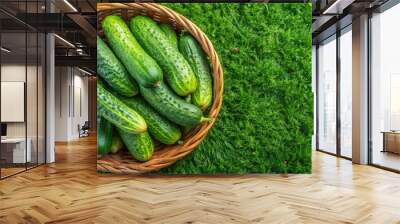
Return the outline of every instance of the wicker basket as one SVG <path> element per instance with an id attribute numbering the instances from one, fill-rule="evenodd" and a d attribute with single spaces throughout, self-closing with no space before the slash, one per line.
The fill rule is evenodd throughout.
<path id="1" fill-rule="evenodd" d="M 223 90 L 223 71 L 218 56 L 215 51 L 212 44 L 205 34 L 194 24 L 186 18 L 170 9 L 154 3 L 97 3 L 98 19 L 98 35 L 104 39 L 104 35 L 101 26 L 101 22 L 107 15 L 116 14 L 121 16 L 126 20 L 136 15 L 146 15 L 159 22 L 171 24 L 177 31 L 184 30 L 190 32 L 198 41 L 209 58 L 212 65 L 213 85 L 213 102 L 208 116 L 214 118 L 212 122 L 204 123 L 193 129 L 182 137 L 182 144 L 177 144 L 168 146 L 164 145 L 158 145 L 151 160 L 144 162 L 139 162 L 135 160 L 126 152 L 114 155 L 107 155 L 97 160 L 97 167 L 98 171 L 117 173 L 132 173 L 137 174 L 155 171 L 170 165 L 189 154 L 197 147 L 206 136 L 216 119 L 221 107 Z"/>

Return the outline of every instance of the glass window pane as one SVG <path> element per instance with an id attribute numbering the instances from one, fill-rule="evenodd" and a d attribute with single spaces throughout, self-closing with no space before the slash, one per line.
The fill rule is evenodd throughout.
<path id="1" fill-rule="evenodd" d="M 38 123 L 37 114 L 38 116 L 37 105 L 38 101 L 37 100 L 38 96 L 37 91 L 38 90 L 37 86 L 38 76 L 37 78 L 38 70 L 37 65 L 38 61 L 37 50 L 38 52 L 37 45 L 38 37 L 36 32 L 27 32 L 27 47 L 28 51 L 27 71 L 27 78 L 26 83 L 27 93 L 26 97 L 27 109 L 27 141 L 29 145 L 31 151 L 30 156 L 31 158 L 27 164 L 28 168 L 33 167 L 37 165 L 37 156 L 38 158 L 37 149 L 38 151 L 37 142 Z"/>
<path id="2" fill-rule="evenodd" d="M 372 109 L 371 113 L 372 127 L 372 163 L 393 169 L 400 170 L 400 115 L 399 110 L 400 88 L 399 84 L 400 80 L 400 67 L 399 58 L 400 46 L 399 42 L 400 38 L 400 32 L 398 28 L 398 21 L 400 21 L 400 5 L 397 5 L 392 8 L 379 14 L 374 15 L 371 20 L 372 38 L 372 56 L 371 99 Z"/>
<path id="3" fill-rule="evenodd" d="M 1 69 L 1 87 L 2 94 L 0 111 L 6 115 L 1 118 L 2 126 L 2 141 L 0 147 L 0 168 L 1 178 L 8 176 L 35 166 L 39 163 L 45 162 L 45 89 L 45 35 L 38 32 L 24 23 L 6 14 L 0 12 L 0 17 L 8 22 L 0 23 L 1 56 L 2 56 L 0 63 Z M 45 1 L 26 1 L 18 0 L 16 1 L 0 1 L 0 6 L 13 14 L 24 17 L 24 13 L 41 13 L 44 9 Z M 39 18 L 33 15 L 32 19 Z M 8 99 L 7 103 L 3 98 Z"/>
<path id="4" fill-rule="evenodd" d="M 341 35 L 340 40 L 340 70 L 341 68 L 340 77 L 340 110 L 341 132 L 341 155 L 347 157 L 352 158 L 352 33 L 350 29 L 349 31 Z"/>
<path id="5" fill-rule="evenodd" d="M 32 28 L 27 28 L 27 60 L 26 101 L 26 105 L 27 119 L 26 123 L 27 127 L 27 137 L 28 149 L 31 153 L 30 154 L 30 158 L 27 163 L 27 167 L 30 168 L 37 166 L 38 162 L 38 95 L 38 35 L 37 31 Z M 27 3 L 26 9 L 25 11 L 30 14 L 38 13 L 38 1 L 32 1 Z M 39 17 L 35 16 L 30 19 L 33 20 L 37 20 Z M 32 21 L 33 23 L 37 23 L 37 21 Z"/>
<path id="6" fill-rule="evenodd" d="M 3 129 L 1 144 L 1 154 L 2 178 L 25 170 L 26 160 L 30 161 L 30 154 L 29 147 L 26 143 L 25 99 L 26 83 L 26 32 L 15 33 L 11 32 L 1 33 L 1 44 L 7 51 L 2 50 L 1 65 L 1 122 Z M 28 151 L 26 150 L 26 146 L 28 146 Z"/>
<path id="7" fill-rule="evenodd" d="M 318 51 L 318 120 L 318 149 L 332 153 L 336 153 L 336 41 L 334 36 L 331 41 L 327 41 L 327 42 L 319 46 Z"/>
<path id="8" fill-rule="evenodd" d="M 45 38 L 45 34 L 39 32 L 38 39 L 38 56 L 39 60 L 38 67 L 38 80 L 37 78 L 38 84 L 38 164 L 42 164 L 45 163 L 45 62 L 46 58 L 45 47 L 46 42 Z"/>

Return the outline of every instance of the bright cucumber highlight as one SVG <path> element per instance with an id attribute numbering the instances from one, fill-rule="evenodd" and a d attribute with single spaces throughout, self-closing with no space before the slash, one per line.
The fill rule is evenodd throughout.
<path id="1" fill-rule="evenodd" d="M 184 127 L 192 127 L 201 123 L 205 121 L 209 121 L 211 119 L 203 117 L 202 111 L 197 106 L 188 103 L 183 99 L 174 94 L 165 83 L 161 83 L 158 88 L 150 88 L 140 87 L 140 91 L 142 95 L 145 99 L 154 109 L 167 118 L 175 123 L 180 125 Z"/>
<path id="2" fill-rule="evenodd" d="M 111 88 L 119 94 L 126 96 L 134 96 L 139 92 L 138 87 L 135 81 L 131 79 L 130 75 L 122 64 L 117 58 L 111 50 L 101 38 L 97 36 L 97 74 L 105 80 Z"/>
<path id="3" fill-rule="evenodd" d="M 175 31 L 171 25 L 167 24 L 161 24 L 159 27 L 164 33 L 169 41 L 174 47 L 178 48 L 178 39 Z"/>
<path id="4" fill-rule="evenodd" d="M 179 47 L 180 51 L 185 58 L 189 63 L 191 67 L 197 76 L 198 82 L 198 87 L 192 95 L 191 102 L 195 105 L 199 107 L 204 111 L 211 105 L 213 92 L 212 91 L 212 81 L 209 63 L 206 56 L 198 42 L 189 34 L 184 34 L 179 41 Z"/>
<path id="5" fill-rule="evenodd" d="M 97 81 L 97 103 L 101 108 L 101 112 L 102 116 L 119 128 L 124 130 L 128 132 L 137 133 L 141 133 L 147 131 L 147 125 L 145 121 L 142 116 L 125 104 L 110 92 L 105 89 L 101 81 Z"/>
<path id="6" fill-rule="evenodd" d="M 145 120 L 148 126 L 148 130 L 151 135 L 156 139 L 162 143 L 167 144 L 174 144 L 180 139 L 182 135 L 179 127 L 167 119 L 163 117 L 159 114 L 146 102 L 142 99 L 137 97 L 130 98 L 123 98 L 122 101 L 127 105 L 138 112 Z"/>
<path id="7" fill-rule="evenodd" d="M 148 160 L 152 157 L 154 150 L 154 146 L 151 138 L 147 131 L 139 134 L 135 134 L 128 132 L 125 131 L 121 129 L 118 129 L 120 135 L 126 147 L 132 156 L 136 159 L 143 162 Z"/>
<path id="8" fill-rule="evenodd" d="M 148 17 L 144 16 L 136 16 L 131 19 L 129 24 L 132 32 L 139 42 L 150 56 L 154 58 L 163 70 L 168 83 L 175 92 L 177 94 L 181 96 L 185 96 L 195 91 L 197 87 L 197 79 L 189 64 L 181 54 L 178 49 L 171 44 L 167 37 L 157 24 L 157 23 Z"/>
<path id="9" fill-rule="evenodd" d="M 130 31 L 128 26 L 122 18 L 114 15 L 109 15 L 102 22 L 102 28 L 111 48 L 124 65 L 130 74 L 138 83 L 140 85 L 147 87 L 153 87 L 158 85 L 163 78 L 163 73 L 157 62 L 144 51 Z"/>

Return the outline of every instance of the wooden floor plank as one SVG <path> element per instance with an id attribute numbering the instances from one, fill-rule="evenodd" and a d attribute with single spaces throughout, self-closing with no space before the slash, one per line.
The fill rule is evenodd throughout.
<path id="1" fill-rule="evenodd" d="M 351 162 L 318 152 L 313 152 L 313 175 L 251 175 L 222 177 L 202 176 L 181 177 L 177 176 L 156 176 L 142 177 L 101 174 L 96 174 L 96 140 L 90 137 L 75 142 L 56 144 L 56 163 L 43 166 L 0 181 L 0 223 L 153 223 L 386 223 L 400 223 L 400 175 L 368 166 L 353 165 Z"/>

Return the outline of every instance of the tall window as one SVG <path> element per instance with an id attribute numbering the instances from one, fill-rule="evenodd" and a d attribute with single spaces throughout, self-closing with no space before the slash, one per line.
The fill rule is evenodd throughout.
<path id="1" fill-rule="evenodd" d="M 332 153 L 336 153 L 336 36 L 333 36 L 323 43 L 319 45 L 318 52 L 318 122 L 318 149 Z"/>
<path id="2" fill-rule="evenodd" d="M 340 39 L 340 123 L 340 133 L 341 145 L 340 149 L 341 155 L 350 158 L 352 157 L 352 37 L 351 26 L 349 26 L 343 30 Z"/>
<path id="3" fill-rule="evenodd" d="M 400 31 L 397 26 L 400 20 L 400 5 L 397 5 L 384 12 L 373 16 L 371 20 L 372 45 L 371 54 L 372 63 L 371 84 L 371 119 L 372 155 L 372 163 L 378 165 L 393 169 L 400 170 L 400 61 L 399 57 L 400 47 Z"/>

